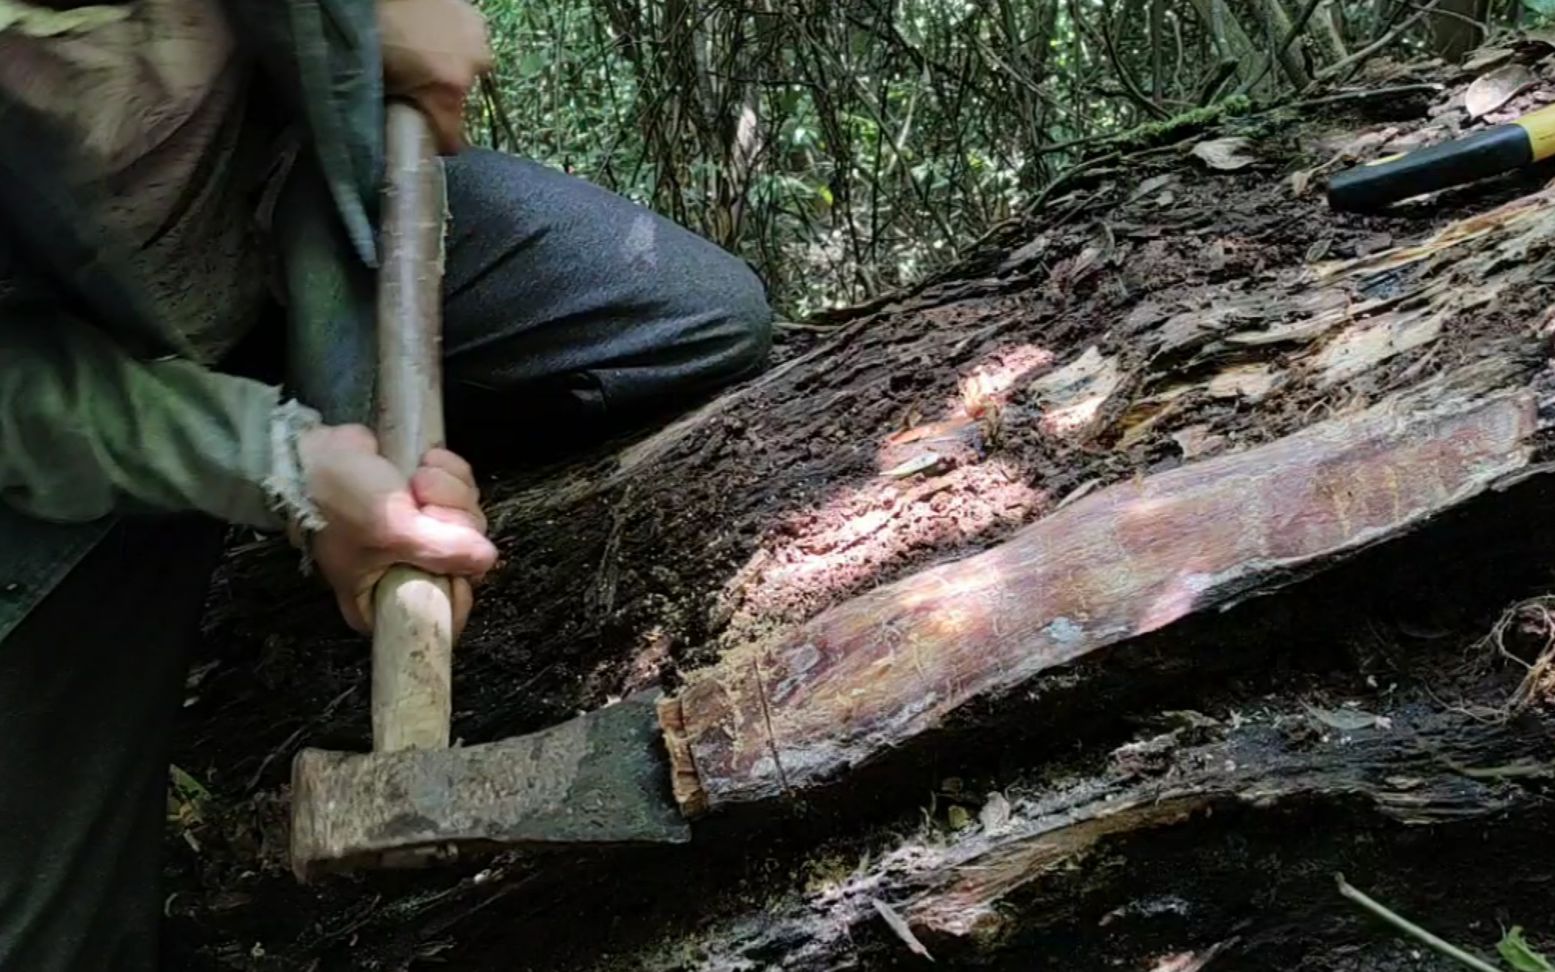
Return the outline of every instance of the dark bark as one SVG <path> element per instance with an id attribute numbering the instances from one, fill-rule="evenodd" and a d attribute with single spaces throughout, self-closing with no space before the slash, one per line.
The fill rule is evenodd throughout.
<path id="1" fill-rule="evenodd" d="M 1182 715 L 1180 727 L 1118 747 L 1105 768 L 1055 787 L 1028 780 L 996 793 L 956 793 L 949 798 L 969 811 L 881 843 L 864 862 L 844 863 L 828 879 L 696 929 L 694 950 L 679 941 L 649 954 L 645 968 L 710 970 L 753 966 L 791 970 L 909 966 L 914 942 L 938 959 L 1015 969 L 1057 964 L 1073 969 L 1158 968 L 1171 954 L 1213 963 L 1215 968 L 1304 967 L 1323 952 L 1320 943 L 1388 938 L 1336 894 L 1334 876 L 1341 871 L 1400 907 L 1489 951 L 1495 940 L 1483 920 L 1498 912 L 1509 922 L 1542 920 L 1555 870 L 1543 861 L 1520 861 L 1516 848 L 1549 824 L 1542 802 L 1551 769 L 1544 756 L 1555 724 L 1547 717 L 1492 723 L 1420 698 L 1379 709 L 1263 707 L 1231 723 L 1198 713 Z M 1451 908 L 1453 893 L 1486 894 L 1479 916 Z M 1510 870 L 1486 870 L 1489 859 Z"/>

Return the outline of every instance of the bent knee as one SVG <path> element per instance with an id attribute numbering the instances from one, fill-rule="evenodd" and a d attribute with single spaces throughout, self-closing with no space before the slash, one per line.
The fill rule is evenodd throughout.
<path id="1" fill-rule="evenodd" d="M 742 261 L 731 257 L 734 271 L 726 285 L 725 310 L 731 345 L 731 358 L 738 371 L 732 378 L 740 378 L 760 370 L 765 366 L 772 348 L 774 315 L 769 302 L 765 285 L 753 270 Z"/>

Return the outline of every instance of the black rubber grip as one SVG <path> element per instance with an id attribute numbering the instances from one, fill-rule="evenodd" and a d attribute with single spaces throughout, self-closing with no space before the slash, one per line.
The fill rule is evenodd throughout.
<path id="1" fill-rule="evenodd" d="M 1376 210 L 1406 198 L 1466 183 L 1523 167 L 1533 162 L 1533 150 L 1527 132 L 1517 124 L 1505 124 L 1452 141 L 1416 150 L 1396 159 L 1356 167 L 1337 174 L 1328 182 L 1327 195 L 1331 208 L 1356 211 Z"/>

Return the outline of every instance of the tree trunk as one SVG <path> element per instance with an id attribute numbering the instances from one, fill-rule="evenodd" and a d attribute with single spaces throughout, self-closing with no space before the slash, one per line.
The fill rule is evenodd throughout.
<path id="1" fill-rule="evenodd" d="M 1280 69 L 1296 89 L 1304 88 L 1312 80 L 1302 56 L 1302 49 L 1299 36 L 1290 44 L 1281 46 L 1286 38 L 1290 36 L 1293 24 L 1291 15 L 1279 0 L 1258 0 L 1254 5 L 1255 13 L 1261 23 L 1265 37 L 1265 48 L 1271 51 L 1278 47 L 1277 58 Z"/>
<path id="2" fill-rule="evenodd" d="M 1257 75 L 1260 51 L 1252 43 L 1237 17 L 1224 0 L 1192 0 L 1192 5 L 1205 29 L 1213 40 L 1222 60 L 1234 61 L 1239 79 L 1245 84 Z"/>
<path id="3" fill-rule="evenodd" d="M 1230 967 L 1388 968 L 1390 939 L 1333 894 L 1333 871 L 1481 949 L 1495 923 L 1537 925 L 1552 905 L 1548 868 L 1526 849 L 1550 822 L 1537 793 L 1551 728 L 1535 611 L 1482 642 L 1507 604 L 1541 591 L 1555 539 L 1555 498 L 1547 482 L 1554 194 L 1529 173 L 1369 218 L 1341 215 L 1274 174 L 1317 166 L 1357 139 L 1369 100 L 1349 96 L 1249 147 L 1255 165 L 1211 172 L 1181 143 L 1072 177 L 1037 216 L 999 227 L 957 271 L 784 334 L 774 369 L 649 435 L 495 476 L 487 485 L 491 522 L 505 552 L 454 659 L 454 736 L 470 744 L 538 730 L 658 685 L 694 836 L 686 847 L 484 860 L 445 870 L 295 886 L 284 859 L 285 769 L 296 748 L 367 749 L 366 651 L 277 544 L 237 548 L 211 595 L 208 654 L 192 675 L 179 765 L 210 789 L 173 832 L 172 938 L 185 968 L 404 968 L 433 957 L 450 968 L 896 968 L 926 949 L 944 967 L 1200 968 L 1208 955 Z M 1411 103 L 1392 94 L 1382 110 L 1404 137 L 1441 138 L 1451 112 L 1399 120 Z"/>

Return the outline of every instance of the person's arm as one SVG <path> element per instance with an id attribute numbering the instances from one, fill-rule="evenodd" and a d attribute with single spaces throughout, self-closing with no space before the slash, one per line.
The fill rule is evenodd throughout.
<path id="1" fill-rule="evenodd" d="M 281 399 L 278 389 L 180 360 L 137 361 L 95 329 L 58 314 L 49 320 L 0 321 L 0 500 L 33 517 L 58 521 L 87 521 L 121 511 L 200 511 L 232 523 L 288 532 L 312 548 L 320 574 L 334 591 L 346 622 L 361 632 L 372 627 L 371 592 L 387 568 L 401 562 L 453 578 L 456 632 L 471 609 L 471 583 L 492 568 L 498 553 L 486 536 L 478 488 L 467 463 L 443 449 L 432 450 L 409 481 L 380 454 L 372 432 L 360 426 L 325 426 L 311 409 Z"/>
<path id="2" fill-rule="evenodd" d="M 50 312 L 47 320 L 0 321 L 0 498 L 21 512 L 50 521 L 86 521 L 124 510 L 201 511 L 228 522 L 273 530 L 284 526 L 283 496 L 297 496 L 297 473 L 286 466 L 282 436 L 289 423 L 296 431 L 317 423 L 317 415 L 299 405 L 282 403 L 277 389 L 251 380 L 220 374 L 183 360 L 137 361 L 95 328 Z"/>

